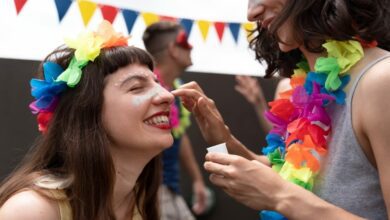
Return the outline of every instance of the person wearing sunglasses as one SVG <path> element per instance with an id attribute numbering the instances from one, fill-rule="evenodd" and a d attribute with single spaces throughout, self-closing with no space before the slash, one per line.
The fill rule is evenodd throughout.
<path id="1" fill-rule="evenodd" d="M 176 219 L 187 220 L 195 219 L 180 193 L 180 163 L 183 164 L 193 181 L 193 191 L 195 200 L 192 209 L 195 214 L 202 214 L 206 207 L 206 203 L 207 191 L 198 165 L 194 156 L 190 140 L 185 131 L 190 124 L 189 113 L 182 105 L 178 97 L 171 106 L 170 122 L 172 127 L 172 133 L 174 137 L 174 144 L 169 148 L 163 151 L 163 184 L 160 189 L 160 194 L 161 220 L 168 220 Z M 192 46 L 188 41 L 187 35 L 183 27 L 179 23 L 168 21 L 161 21 L 148 26 L 143 35 L 143 41 L 146 49 L 155 59 L 156 63 L 156 67 L 154 72 L 164 87 L 169 90 L 177 89 L 182 83 L 179 78 L 186 68 L 192 65 L 191 54 Z"/>

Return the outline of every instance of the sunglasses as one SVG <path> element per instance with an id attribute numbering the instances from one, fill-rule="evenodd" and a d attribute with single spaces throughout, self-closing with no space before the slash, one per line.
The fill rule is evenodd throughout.
<path id="1" fill-rule="evenodd" d="M 175 44 L 182 48 L 187 49 L 189 50 L 193 48 L 191 44 L 188 41 L 188 37 L 185 31 L 184 30 L 180 30 L 177 36 L 176 37 Z"/>

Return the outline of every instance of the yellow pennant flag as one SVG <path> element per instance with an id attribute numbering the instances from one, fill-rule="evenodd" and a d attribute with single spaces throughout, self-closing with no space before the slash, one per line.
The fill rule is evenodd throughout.
<path id="1" fill-rule="evenodd" d="M 249 42 L 250 41 L 255 37 L 252 35 L 250 35 L 251 31 L 255 29 L 256 28 L 256 24 L 253 22 L 245 22 L 247 23 L 243 23 L 242 25 L 243 29 L 246 31 L 246 35 Z"/>
<path id="2" fill-rule="evenodd" d="M 156 14 L 144 12 L 141 12 L 141 14 L 144 20 L 146 26 L 148 26 L 159 21 L 159 16 Z"/>
<path id="3" fill-rule="evenodd" d="M 84 24 L 84 26 L 87 26 L 97 7 L 97 4 L 90 1 L 84 0 L 78 0 L 78 3 L 80 11 Z"/>
<path id="4" fill-rule="evenodd" d="M 197 22 L 202 35 L 204 41 L 206 41 L 206 40 L 208 33 L 211 22 L 203 20 L 201 20 L 197 21 Z"/>

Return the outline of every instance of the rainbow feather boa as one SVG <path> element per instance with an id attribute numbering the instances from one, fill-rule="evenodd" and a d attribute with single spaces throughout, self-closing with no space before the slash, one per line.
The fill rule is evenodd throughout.
<path id="1" fill-rule="evenodd" d="M 331 117 L 327 114 L 326 107 L 331 103 L 344 104 L 346 95 L 343 90 L 350 80 L 350 76 L 347 73 L 351 67 L 355 65 L 364 55 L 362 46 L 358 41 L 350 40 L 348 41 L 327 41 L 323 46 L 327 52 L 327 57 L 321 57 L 316 60 L 315 67 L 315 72 L 310 72 L 308 65 L 306 61 L 301 62 L 297 64 L 298 69 L 294 70 L 290 83 L 292 89 L 280 94 L 280 98 L 274 101 L 269 103 L 270 110 L 265 113 L 266 118 L 273 124 L 273 128 L 266 137 L 267 145 L 262 151 L 269 159 L 274 170 L 279 173 L 282 178 L 301 186 L 306 189 L 312 191 L 314 180 L 320 169 L 320 160 L 327 152 L 327 139 L 331 131 Z M 260 212 L 261 219 L 274 220 L 281 220 L 286 218 L 277 212 L 264 210 Z"/>

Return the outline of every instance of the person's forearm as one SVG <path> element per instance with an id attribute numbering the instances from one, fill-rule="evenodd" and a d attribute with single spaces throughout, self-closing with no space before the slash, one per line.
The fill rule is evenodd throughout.
<path id="1" fill-rule="evenodd" d="M 259 93 L 256 99 L 252 104 L 254 108 L 258 118 L 261 126 L 264 131 L 267 132 L 270 130 L 271 130 L 272 126 L 264 116 L 265 111 L 269 110 L 268 109 L 268 104 L 262 92 L 260 93 Z"/>
<path id="2" fill-rule="evenodd" d="M 272 124 L 266 119 L 264 115 L 265 111 L 269 110 L 268 109 L 267 107 L 262 107 L 264 108 L 255 108 L 256 113 L 259 120 L 259 122 L 262 128 L 265 132 L 269 132 L 272 128 Z"/>
<path id="3" fill-rule="evenodd" d="M 195 158 L 194 155 L 191 144 L 187 135 L 185 134 L 182 139 L 182 141 L 180 151 L 180 160 L 183 165 L 188 172 L 194 183 L 195 182 L 202 182 L 203 184 L 203 178 L 200 171 L 199 167 Z"/>
<path id="4" fill-rule="evenodd" d="M 296 189 L 291 189 L 287 192 L 278 197 L 278 201 L 275 208 L 277 212 L 281 213 L 286 217 L 291 220 L 311 220 L 315 215 L 315 219 L 337 220 L 342 219 L 354 220 L 358 220 L 365 219 L 348 212 L 345 210 L 327 202 L 318 197 L 312 193 L 298 186 L 294 185 L 289 185 Z"/>
<path id="5" fill-rule="evenodd" d="M 229 138 L 226 143 L 228 149 L 228 153 L 231 154 L 233 154 L 241 156 L 249 160 L 258 160 L 258 155 L 257 155 L 244 146 L 243 144 L 232 135 Z"/>

